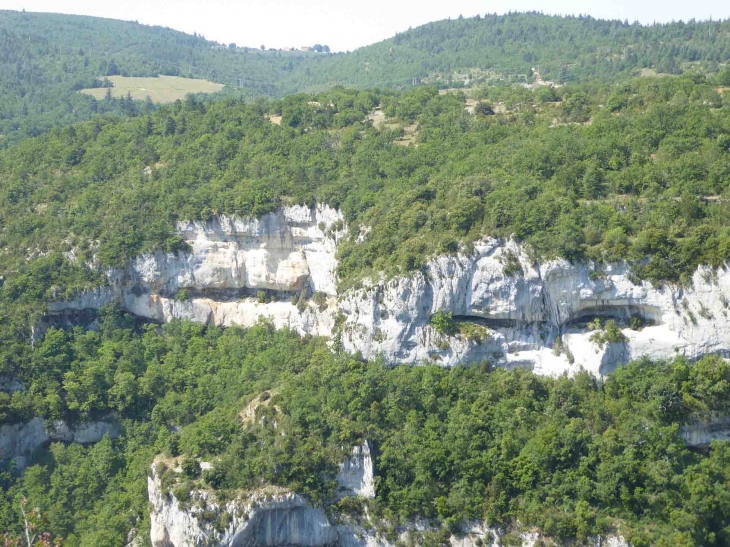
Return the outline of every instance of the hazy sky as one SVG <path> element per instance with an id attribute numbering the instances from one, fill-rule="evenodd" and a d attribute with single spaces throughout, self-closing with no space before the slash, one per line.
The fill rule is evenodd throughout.
<path id="1" fill-rule="evenodd" d="M 0 9 L 10 9 L 92 15 L 166 26 L 190 33 L 197 32 L 220 42 L 257 47 L 263 44 L 269 47 L 303 46 L 318 43 L 327 44 L 334 50 L 350 50 L 392 36 L 397 32 L 435 20 L 497 12 L 537 10 L 552 14 L 576 14 L 585 13 L 601 18 L 637 20 L 646 23 L 676 20 L 730 18 L 730 0 L 422 0 L 0 0 Z"/>

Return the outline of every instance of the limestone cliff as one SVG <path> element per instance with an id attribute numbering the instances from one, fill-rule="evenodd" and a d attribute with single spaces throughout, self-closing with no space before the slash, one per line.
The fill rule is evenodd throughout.
<path id="1" fill-rule="evenodd" d="M 90 444 L 98 442 L 106 435 L 115 439 L 121 432 L 121 426 L 111 419 L 99 421 L 76 424 L 73 428 L 68 426 L 65 422 L 59 421 L 48 423 L 40 417 L 36 417 L 26 423 L 0 425 L 0 461 L 13 459 L 17 468 L 22 469 L 26 466 L 28 459 L 36 449 L 47 443 L 54 441 L 70 442 L 82 444 Z"/>
<path id="2" fill-rule="evenodd" d="M 690 287 L 658 286 L 633 280 L 627 264 L 573 264 L 563 260 L 533 261 L 524 247 L 513 241 L 481 240 L 468 252 L 432 258 L 421 272 L 389 279 L 365 280 L 363 288 L 336 294 L 336 244 L 349 235 L 339 212 L 324 205 L 313 207 L 287 207 L 256 220 L 219 217 L 209 221 L 179 223 L 178 230 L 189 246 L 189 252 L 156 253 L 140 257 L 124 268 L 109 271 L 109 285 L 71 301 L 52 303 L 48 320 L 73 313 L 84 314 L 116 299 L 130 313 L 159 322 L 180 318 L 220 325 L 251 325 L 264 316 L 277 327 L 288 327 L 302 334 L 332 336 L 348 350 L 369 357 L 381 355 L 390 363 L 420 363 L 427 360 L 449 367 L 461 362 L 488 360 L 492 365 L 530 368 L 541 374 L 573 373 L 582 367 L 596 374 L 607 374 L 620 364 L 643 355 L 661 359 L 681 354 L 693 359 L 709 353 L 730 354 L 730 322 L 726 321 L 730 299 L 730 272 L 700 267 Z M 622 327 L 624 341 L 600 346 L 592 341 L 587 322 L 594 317 L 613 319 Z M 452 313 L 459 327 L 459 334 L 439 334 L 428 322 L 438 310 Z M 367 237 L 367 230 L 361 230 L 357 240 Z"/>
<path id="3" fill-rule="evenodd" d="M 56 302 L 51 305 L 49 318 L 93 310 L 116 300 L 125 310 L 141 317 L 161 322 L 179 318 L 225 326 L 235 325 L 250 326 L 261 317 L 270 318 L 278 328 L 289 327 L 303 334 L 330 335 L 333 329 L 336 304 L 335 254 L 337 242 L 347 233 L 340 213 L 326 206 L 311 207 L 293 206 L 265 215 L 260 219 L 238 219 L 222 216 L 206 222 L 180 222 L 176 228 L 190 249 L 174 253 L 153 253 L 136 258 L 125 268 L 108 271 L 109 284 L 69 302 Z M 301 298 L 303 291 L 306 297 L 317 295 L 317 301 Z"/>
<path id="4" fill-rule="evenodd" d="M 543 374 L 573 373 L 582 367 L 596 374 L 607 374 L 619 364 L 644 355 L 660 359 L 682 354 L 692 359 L 711 353 L 727 354 L 730 349 L 730 323 L 727 319 L 730 293 L 730 272 L 703 268 L 696 272 L 691 287 L 655 287 L 647 282 L 633 282 L 626 264 L 572 264 L 562 259 L 537 264 L 529 260 L 525 248 L 512 241 L 501 243 L 491 238 L 475 244 L 473 253 L 437 257 L 430 261 L 423 272 L 370 284 L 361 290 L 343 295 L 340 301 L 340 309 L 346 316 L 342 338 L 343 345 L 351 351 L 360 350 L 365 356 L 384 355 L 389 361 L 414 363 L 429 360 L 449 366 L 462 362 L 488 360 L 494 364 L 509 367 L 524 366 Z M 478 341 L 464 336 L 443 336 L 429 326 L 429 317 L 439 310 L 451 312 L 456 319 L 482 327 Z M 588 320 L 595 317 L 613 319 L 623 327 L 624 343 L 600 346 L 590 340 L 592 334 L 587 328 Z M 643 327 L 636 330 L 627 328 L 632 317 Z M 510 261 L 512 274 L 505 272 Z"/>
<path id="5" fill-rule="evenodd" d="M 367 516 L 356 522 L 331 513 L 328 518 L 323 509 L 311 506 L 302 496 L 283 488 L 269 486 L 252 492 L 233 494 L 229 493 L 221 500 L 215 492 L 197 487 L 188 490 L 170 489 L 169 474 L 178 475 L 180 471 L 175 462 L 158 457 L 152 467 L 148 481 L 151 527 L 150 537 L 153 547 L 197 547 L 201 546 L 240 547 L 393 547 L 397 544 L 418 546 L 421 533 L 434 529 L 427 521 L 412 522 L 399 526 L 394 537 L 388 538 L 378 534 L 374 525 Z M 450 544 L 454 547 L 496 547 L 502 544 L 505 531 L 480 523 L 468 523 L 463 534 L 450 536 Z M 369 444 L 354 448 L 352 457 L 343 463 L 336 482 L 352 484 L 350 469 L 363 465 L 368 468 Z M 510 534 L 524 547 L 557 544 L 533 531 Z M 629 547 L 628 543 L 617 535 L 591 539 L 586 545 L 593 547 Z M 366 490 L 360 497 L 369 496 L 374 485 L 355 481 Z M 177 498 L 174 491 L 183 496 L 183 500 Z M 371 467 L 365 474 L 373 472 Z"/>
<path id="6" fill-rule="evenodd" d="M 352 455 L 340 464 L 340 468 L 336 478 L 338 488 L 337 493 L 338 497 L 353 496 L 357 496 L 365 498 L 375 498 L 374 473 L 374 466 L 371 454 L 370 443 L 366 441 L 361 445 L 353 448 Z"/>
<path id="7" fill-rule="evenodd" d="M 175 469 L 159 470 L 165 465 L 159 457 L 153 465 L 148 483 L 151 517 L 151 540 L 153 547 L 188 547 L 204 545 L 247 547 L 322 547 L 339 544 L 339 532 L 328 520 L 322 508 L 311 507 L 304 498 L 284 488 L 268 487 L 250 493 L 233 495 L 230 499 L 219 500 L 214 492 L 196 488 L 187 493 L 184 501 L 179 499 L 170 491 L 163 487 L 162 473 L 175 473 Z"/>

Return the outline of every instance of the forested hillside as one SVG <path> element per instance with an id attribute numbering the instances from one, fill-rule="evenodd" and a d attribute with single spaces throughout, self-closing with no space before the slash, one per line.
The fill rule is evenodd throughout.
<path id="1" fill-rule="evenodd" d="M 202 38 L 164 28 L 90 17 L 0 11 L 0 148 L 22 139 L 105 112 L 133 115 L 145 109 L 143 105 L 117 100 L 96 101 L 75 92 L 81 89 L 103 85 L 99 78 L 109 75 L 144 76 L 169 75 L 202 78 L 230 86 L 228 91 L 249 98 L 256 96 L 279 97 L 301 91 L 319 91 L 337 86 L 404 88 L 423 82 L 447 86 L 502 79 L 530 84 L 537 78 L 532 69 L 539 69 L 539 77 L 559 83 L 595 80 L 614 82 L 648 68 L 664 74 L 678 74 L 684 71 L 715 75 L 730 59 L 730 23 L 726 21 L 677 23 L 649 26 L 581 17 L 557 17 L 531 13 L 479 17 L 436 22 L 403 32 L 388 40 L 345 54 L 268 51 L 243 48 L 226 48 Z"/>
<path id="2" fill-rule="evenodd" d="M 161 326 L 125 314 L 118 304 L 73 310 L 93 314 L 83 325 L 77 314 L 44 323 L 50 306 L 109 283 L 108 271 L 148 252 L 190 250 L 175 223 L 226 216 L 259 217 L 284 206 L 326 204 L 342 213 L 337 219 L 336 242 L 338 296 L 367 286 L 366 279 L 425 273 L 428 260 L 440 255 L 465 257 L 483 237 L 519 241 L 526 261 L 562 257 L 600 278 L 607 263 L 625 262 L 629 287 L 680 295 L 666 313 L 682 315 L 688 330 L 697 324 L 685 298 L 699 266 L 726 267 L 730 256 L 730 29 L 729 22 L 640 26 L 617 22 L 520 14 L 436 22 L 349 54 L 303 56 L 216 48 L 204 38 L 130 23 L 79 17 L 0 12 L 0 401 L 0 435 L 10 435 L 36 417 L 53 426 L 106 419 L 120 425 L 122 435 L 90 445 L 55 443 L 35 450 L 23 471 L 10 458 L 0 464 L 0 540 L 12 547 L 23 544 L 23 508 L 31 510 L 39 530 L 66 546 L 111 546 L 149 544 L 148 474 L 155 455 L 183 458 L 174 493 L 182 502 L 193 488 L 210 488 L 225 498 L 272 484 L 293 489 L 332 515 L 368 519 L 381 536 L 395 542 L 399 525 L 427 520 L 433 526 L 414 535 L 413 545 L 442 546 L 476 519 L 506 530 L 504 545 L 518 544 L 517 531 L 536 530 L 560 545 L 605 533 L 620 534 L 636 547 L 730 545 L 730 450 L 727 441 L 688 447 L 679 427 L 730 415 L 730 364 L 715 354 L 691 363 L 669 346 L 667 362 L 638 359 L 602 378 L 576 369 L 574 377 L 541 377 L 526 369 L 503 370 L 486 360 L 443 369 L 430 360 L 422 366 L 392 366 L 346 353 L 334 327 L 332 339 L 298 335 L 264 320 L 247 329 L 174 320 Z M 246 77 L 250 93 L 224 93 L 213 100 L 195 96 L 161 106 L 108 98 L 99 102 L 75 92 L 111 75 L 193 75 L 225 83 Z M 374 499 L 334 498 L 334 475 L 346 454 L 366 440 L 372 445 L 376 472 Z M 313 309 L 322 293 L 270 301 L 267 292 L 214 287 L 220 298 Z M 587 334 L 590 353 L 626 339 L 613 320 Z M 445 337 L 465 324 L 443 310 L 426 312 L 425 327 Z M 495 284 L 524 282 L 520 261 L 507 253 Z M 727 320 L 728 299 L 714 278 L 721 312 L 703 317 L 707 324 Z M 180 307 L 190 298 L 185 285 L 168 299 Z M 463 85 L 457 76 L 471 74 L 469 93 L 442 88 Z M 265 401 L 248 421 L 240 414 L 253 401 Z M 539 66 L 541 76 L 565 85 L 543 85 L 529 69 Z M 558 335 L 552 347 L 554 356 L 566 351 Z M 640 321 L 628 323 L 636 333 L 650 328 Z M 488 337 L 488 328 L 474 322 L 471 328 Z M 665 75 L 637 74 L 650 66 Z"/>
<path id="3" fill-rule="evenodd" d="M 305 339 L 263 324 L 245 331 L 182 323 L 142 327 L 113 309 L 103 310 L 100 332 L 50 330 L 33 351 L 27 377 L 28 390 L 1 399 L 3 416 L 19 411 L 51 417 L 99 415 L 113 410 L 125 426 L 125 435 L 117 441 L 104 440 L 91 448 L 58 443 L 41 452 L 22 478 L 10 465 L 0 469 L 0 528 L 18 534 L 22 529 L 17 503 L 22 496 L 43 514 L 42 528 L 66 539 L 64 545 L 121 546 L 132 527 L 145 539 L 149 527 L 146 485 L 150 462 L 157 453 L 215 462 L 215 469 L 200 476 L 195 463 L 175 492 L 181 498 L 196 484 L 231 493 L 269 483 L 291 487 L 332 510 L 357 515 L 366 509 L 392 540 L 396 524 L 418 516 L 433 519 L 443 530 L 416 539 L 416 545 L 443 546 L 465 519 L 485 519 L 492 524 L 535 526 L 558 541 L 618 530 L 636 546 L 718 546 L 728 544 L 730 448 L 720 441 L 704 454 L 689 451 L 679 435 L 678 423 L 728 411 L 730 366 L 718 357 L 708 357 L 693 366 L 682 360 L 664 364 L 636 362 L 615 373 L 604 385 L 585 372 L 574 379 L 538 377 L 529 372 L 460 367 L 449 372 L 436 366 L 390 368 L 331 353 L 322 339 Z M 369 439 L 378 447 L 376 459 L 379 479 L 376 500 L 360 501 L 349 497 L 334 504 L 332 475 L 350 445 Z M 269 399 L 257 409 L 255 422 L 242 425 L 240 410 L 264 392 Z"/>
<path id="4" fill-rule="evenodd" d="M 0 11 L 0 148 L 28 136 L 34 136 L 53 127 L 88 119 L 98 113 L 134 114 L 140 110 L 140 105 L 130 105 L 122 101 L 103 101 L 98 103 L 89 97 L 76 93 L 79 89 L 102 86 L 101 78 L 112 75 L 139 76 L 175 75 L 202 78 L 232 86 L 244 85 L 241 92 L 272 95 L 278 93 L 278 80 L 306 57 L 306 53 L 245 52 L 220 47 L 206 39 L 165 28 L 92 17 Z"/>
<path id="5" fill-rule="evenodd" d="M 402 273 L 418 269 L 434 253 L 452 252 L 484 235 L 514 237 L 531 245 L 539 256 L 632 261 L 637 278 L 685 283 L 699 264 L 720 265 L 730 257 L 730 219 L 725 198 L 730 175 L 730 95 L 717 92 L 728 72 L 715 79 L 693 76 L 636 79 L 620 85 L 584 86 L 531 90 L 509 86 L 485 88 L 475 114 L 470 114 L 461 94 L 439 94 L 435 88 L 420 87 L 408 92 L 377 92 L 337 89 L 314 96 L 300 95 L 251 105 L 231 99 L 209 105 L 192 99 L 125 122 L 105 117 L 47 134 L 0 154 L 0 241 L 6 253 L 0 269 L 5 279 L 4 297 L 31 300 L 46 294 L 67 295 L 81 282 L 63 278 L 68 270 L 49 266 L 58 252 L 70 251 L 108 266 L 118 265 L 146 251 L 176 249 L 181 244 L 173 229 L 177 220 L 206 219 L 217 213 L 259 216 L 287 203 L 325 203 L 341 209 L 355 234 L 360 226 L 370 226 L 371 232 L 362 244 L 351 239 L 340 246 L 340 283 L 350 284 L 374 271 Z M 367 118 L 380 103 L 387 123 L 374 124 Z M 269 121 L 280 113 L 281 126 Z M 492 103 L 504 110 L 492 115 Z"/>
<path id="6" fill-rule="evenodd" d="M 390 39 L 332 59 L 313 59 L 306 67 L 309 76 L 295 75 L 300 84 L 323 85 L 328 83 L 389 87 L 409 85 L 414 78 L 444 83 L 505 78 L 526 83 L 533 81 L 533 68 L 539 68 L 540 77 L 558 84 L 595 79 L 614 81 L 636 74 L 639 69 L 650 68 L 665 74 L 678 74 L 685 70 L 715 72 L 719 66 L 730 61 L 730 22 L 684 22 L 646 26 L 629 22 L 599 20 L 589 17 L 556 17 L 533 13 L 514 13 L 435 22 L 401 33 Z"/>

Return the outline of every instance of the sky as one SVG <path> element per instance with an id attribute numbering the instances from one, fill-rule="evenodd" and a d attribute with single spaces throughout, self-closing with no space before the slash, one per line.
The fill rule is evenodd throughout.
<path id="1" fill-rule="evenodd" d="M 643 23 L 664 22 L 675 20 L 730 18 L 730 2 L 726 0 L 418 0 L 105 0 L 0 0 L 0 9 L 24 10 L 31 12 L 51 12 L 87 15 L 137 21 L 144 24 L 161 25 L 189 33 L 197 32 L 209 39 L 228 44 L 233 42 L 240 46 L 276 48 L 309 46 L 317 43 L 329 45 L 333 51 L 352 50 L 392 36 L 397 32 L 435 20 L 480 14 L 535 10 L 551 14 L 588 14 L 598 18 L 638 20 Z"/>

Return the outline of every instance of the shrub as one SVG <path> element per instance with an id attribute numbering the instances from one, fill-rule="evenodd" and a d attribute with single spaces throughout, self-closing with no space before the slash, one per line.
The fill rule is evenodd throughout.
<path id="1" fill-rule="evenodd" d="M 313 294 L 313 300 L 317 306 L 320 312 L 325 310 L 327 306 L 327 296 L 323 293 L 318 291 Z"/>
<path id="2" fill-rule="evenodd" d="M 181 465 L 183 475 L 190 479 L 198 478 L 201 472 L 199 463 L 198 463 L 197 459 L 190 457 L 186 457 L 183 461 Z"/>
<path id="3" fill-rule="evenodd" d="M 438 333 L 446 335 L 453 335 L 456 331 L 456 324 L 452 317 L 452 313 L 440 310 L 431 316 L 429 323 Z"/>
<path id="4" fill-rule="evenodd" d="M 642 318 L 637 316 L 633 317 L 631 317 L 629 323 L 629 327 L 633 330 L 637 331 L 641 330 L 644 326 L 644 322 Z"/>
<path id="5" fill-rule="evenodd" d="M 173 489 L 172 493 L 179 502 L 185 502 L 189 500 L 191 496 L 190 485 L 184 483 L 178 486 Z"/>
<path id="6" fill-rule="evenodd" d="M 491 104 L 485 101 L 480 101 L 475 107 L 475 113 L 479 115 L 486 116 L 490 116 L 496 114 Z"/>
<path id="7" fill-rule="evenodd" d="M 482 344 L 489 339 L 489 332 L 484 326 L 469 322 L 459 322 L 456 326 L 461 337 L 473 343 Z"/>
<path id="8" fill-rule="evenodd" d="M 591 335 L 590 340 L 595 343 L 601 348 L 607 344 L 620 343 L 625 341 L 626 337 L 614 320 L 607 320 L 602 330 L 598 331 Z M 598 324 L 600 329 L 600 320 L 597 319 L 593 324 Z"/>
<path id="9" fill-rule="evenodd" d="M 305 290 L 302 290 L 299 295 L 298 299 L 296 301 L 296 306 L 300 313 L 304 312 L 307 306 L 307 294 Z"/>
<path id="10" fill-rule="evenodd" d="M 518 276 L 523 276 L 524 272 L 518 257 L 513 251 L 507 251 L 503 258 L 503 272 L 505 276 L 513 277 Z"/>

